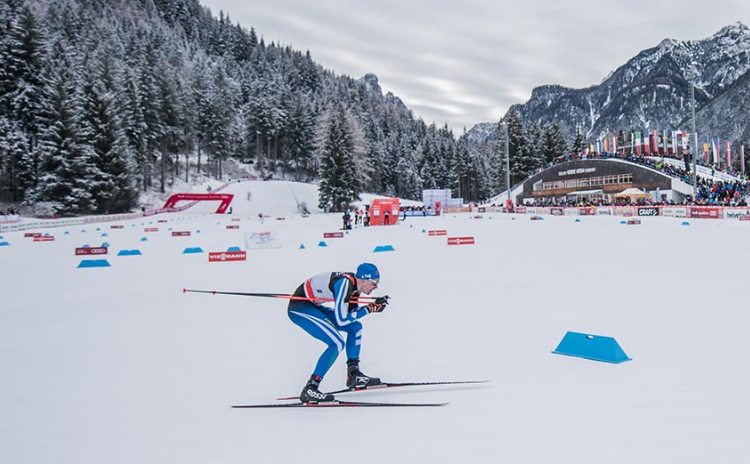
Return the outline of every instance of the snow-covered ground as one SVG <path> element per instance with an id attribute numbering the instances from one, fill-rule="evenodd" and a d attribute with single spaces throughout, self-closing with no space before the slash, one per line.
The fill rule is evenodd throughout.
<path id="1" fill-rule="evenodd" d="M 750 321 L 745 294 L 750 222 L 708 221 L 643 217 L 641 225 L 621 225 L 616 217 L 546 217 L 540 222 L 523 215 L 453 215 L 437 218 L 410 218 L 398 226 L 358 229 L 319 248 L 324 233 L 340 228 L 340 214 L 315 214 L 305 219 L 294 213 L 301 198 L 314 208 L 309 188 L 296 184 L 261 182 L 230 185 L 235 198 L 233 215 L 216 216 L 206 207 L 124 223 L 125 229 L 110 229 L 111 224 L 50 230 L 56 241 L 34 243 L 20 233 L 1 234 L 11 246 L 0 248 L 0 462 L 5 463 L 327 463 L 501 463 L 727 463 L 750 462 L 750 378 L 746 331 Z M 181 293 L 182 288 L 291 293 L 308 275 L 329 270 L 352 270 L 364 260 L 376 263 L 383 273 L 379 293 L 392 296 L 387 311 L 364 318 L 363 371 L 391 381 L 493 379 L 489 385 L 460 388 L 428 388 L 356 394 L 361 401 L 450 401 L 443 408 L 235 410 L 229 404 L 272 402 L 277 396 L 299 393 L 323 347 L 288 320 L 283 300 Z M 616 365 L 551 354 L 567 330 L 615 336 L 632 361 Z M 201 246 L 206 252 L 244 245 L 244 232 L 276 231 L 282 248 L 247 251 L 246 262 L 209 263 L 206 254 L 182 255 L 183 247 Z M 110 268 L 78 269 L 74 249 L 84 244 L 96 246 L 108 241 Z M 446 237 L 428 237 L 422 230 L 447 229 L 450 236 L 475 236 L 476 245 L 446 246 Z M 324 381 L 324 389 L 341 389 L 346 375 L 343 354 Z M 143 256 L 118 257 L 117 250 L 139 248 Z M 396 252 L 372 253 L 375 245 L 393 244 Z M 191 237 L 172 237 L 168 229 L 192 231 Z M 261 225 L 257 211 L 271 216 Z M 145 233 L 143 228 L 159 226 L 159 232 Z"/>

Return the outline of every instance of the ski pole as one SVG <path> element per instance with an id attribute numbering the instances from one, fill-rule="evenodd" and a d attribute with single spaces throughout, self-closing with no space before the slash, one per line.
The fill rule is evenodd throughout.
<path id="1" fill-rule="evenodd" d="M 211 290 L 199 290 L 183 288 L 183 293 L 202 293 L 216 295 L 231 295 L 240 296 L 263 297 L 284 299 L 317 302 L 332 302 L 335 300 L 331 298 L 310 298 L 302 296 L 296 296 L 289 294 L 270 293 L 248 292 L 231 292 Z M 375 301 L 375 297 L 370 297 L 360 296 L 359 298 L 350 300 L 349 303 L 360 304 L 367 304 Z"/>

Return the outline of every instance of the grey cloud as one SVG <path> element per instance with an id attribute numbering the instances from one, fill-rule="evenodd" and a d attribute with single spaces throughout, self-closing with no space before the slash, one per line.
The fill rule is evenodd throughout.
<path id="1" fill-rule="evenodd" d="M 511 104 L 527 101 L 533 88 L 545 84 L 585 87 L 598 83 L 612 71 L 642 50 L 656 46 L 664 37 L 686 40 L 705 38 L 731 22 L 746 18 L 750 9 L 738 0 L 713 0 L 710 15 L 702 14 L 707 5 L 697 0 L 668 0 L 655 3 L 647 0 L 570 0 L 557 4 L 535 0 L 522 2 L 465 0 L 461 2 L 434 2 L 410 0 L 383 0 L 379 2 L 357 0 L 309 2 L 298 0 L 278 0 L 273 3 L 233 0 L 201 0 L 217 14 L 220 8 L 245 27 L 253 26 L 265 39 L 310 51 L 316 61 L 335 72 L 357 78 L 370 71 L 378 76 L 383 90 L 395 93 L 426 122 L 447 123 L 457 132 L 478 122 L 498 120 Z"/>

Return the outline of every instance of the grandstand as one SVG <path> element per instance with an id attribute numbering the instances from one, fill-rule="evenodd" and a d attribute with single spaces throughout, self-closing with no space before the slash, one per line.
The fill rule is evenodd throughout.
<path id="1" fill-rule="evenodd" d="M 682 204 L 692 203 L 729 205 L 744 202 L 748 190 L 746 181 L 736 176 L 704 166 L 698 166 L 698 196 L 693 200 L 692 175 L 680 161 L 668 158 L 630 156 L 622 158 L 605 155 L 596 155 L 583 158 L 563 157 L 534 174 L 514 189 L 511 196 L 517 204 L 566 204 L 579 202 L 613 204 L 622 192 L 641 192 L 640 201 L 649 203 Z"/>
<path id="2" fill-rule="evenodd" d="M 612 201 L 617 194 L 629 189 L 637 189 L 645 193 L 658 192 L 658 199 L 662 201 L 672 201 L 676 203 L 682 203 L 686 196 L 692 195 L 692 186 L 681 179 L 647 166 L 621 159 L 610 158 L 568 161 L 554 165 L 532 176 L 522 183 L 520 191 L 516 197 L 516 204 L 523 204 L 543 202 L 561 203 L 582 199 Z"/>

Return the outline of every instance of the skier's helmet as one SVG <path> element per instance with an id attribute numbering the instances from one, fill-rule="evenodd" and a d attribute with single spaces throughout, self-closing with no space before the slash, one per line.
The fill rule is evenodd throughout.
<path id="1" fill-rule="evenodd" d="M 364 280 L 374 280 L 376 281 L 380 279 L 380 275 L 378 269 L 374 264 L 365 262 L 361 264 L 357 267 L 356 274 L 356 278 Z"/>

